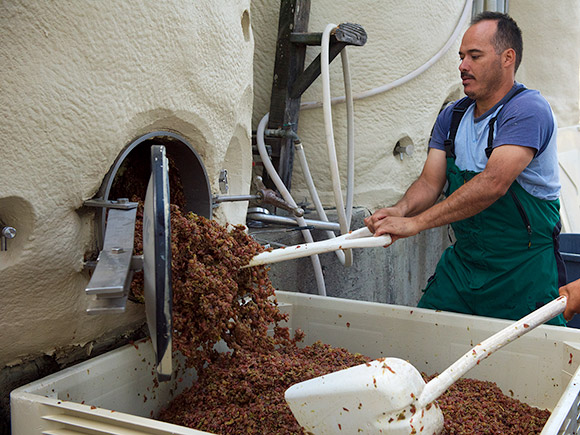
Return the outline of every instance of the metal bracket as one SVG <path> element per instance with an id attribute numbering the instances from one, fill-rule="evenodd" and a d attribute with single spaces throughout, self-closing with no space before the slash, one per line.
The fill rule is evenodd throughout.
<path id="1" fill-rule="evenodd" d="M 347 45 L 362 46 L 367 42 L 367 35 L 364 29 L 361 25 L 350 23 L 342 23 L 335 29 L 330 38 L 329 57 L 330 63 Z M 299 98 L 321 73 L 321 68 L 320 55 L 318 55 L 305 70 L 296 79 L 291 89 L 290 98 Z M 296 44 L 315 45 L 321 46 L 322 33 L 292 33 L 290 36 L 290 41 Z"/>
<path id="2" fill-rule="evenodd" d="M 84 201 L 83 205 L 86 206 L 105 208 L 127 210 L 137 208 L 138 203 L 134 202 L 130 202 L 127 198 L 120 198 L 116 200 L 105 200 L 101 198 L 94 198 L 89 200 Z"/>
<path id="3" fill-rule="evenodd" d="M 89 283 L 85 290 L 87 295 L 93 295 L 97 298 L 90 301 L 87 313 L 98 314 L 108 312 L 124 312 L 133 273 L 131 266 L 133 259 L 134 234 L 137 208 L 129 209 L 113 209 L 109 210 L 103 248 L 98 257 L 96 266 Z"/>
<path id="4" fill-rule="evenodd" d="M 95 297 L 90 300 L 86 310 L 87 314 L 121 313 L 125 311 L 131 281 L 133 276 L 133 272 L 142 268 L 142 259 L 132 255 L 134 242 L 134 234 L 136 218 L 136 214 L 138 203 L 129 201 L 126 197 L 115 200 L 105 200 L 101 198 L 93 198 L 84 202 L 85 206 L 109 209 L 103 247 L 95 264 L 86 264 L 86 268 L 94 268 L 90 281 L 85 290 L 86 294 Z"/>

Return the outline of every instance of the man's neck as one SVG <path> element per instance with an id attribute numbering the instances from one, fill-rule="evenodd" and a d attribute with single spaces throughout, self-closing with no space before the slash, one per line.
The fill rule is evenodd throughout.
<path id="1" fill-rule="evenodd" d="M 514 87 L 515 81 L 512 80 L 511 83 L 509 82 L 499 88 L 492 94 L 485 98 L 480 99 L 476 99 L 476 105 L 474 111 L 474 117 L 478 118 L 492 108 Z"/>

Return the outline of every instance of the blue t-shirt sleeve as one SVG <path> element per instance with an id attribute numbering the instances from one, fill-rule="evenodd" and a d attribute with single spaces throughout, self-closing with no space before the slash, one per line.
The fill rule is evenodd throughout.
<path id="1" fill-rule="evenodd" d="M 445 151 L 444 142 L 447 139 L 449 130 L 451 125 L 452 111 L 454 105 L 450 104 L 445 108 L 441 111 L 437 118 L 434 126 L 429 144 L 429 148 L 439 149 Z"/>
<path id="2" fill-rule="evenodd" d="M 554 123 L 551 108 L 545 99 L 536 90 L 528 90 L 513 98 L 503 109 L 498 116 L 494 144 L 494 148 L 503 145 L 516 145 L 529 147 L 536 150 L 536 156 L 542 153 L 549 142 L 554 130 Z"/>

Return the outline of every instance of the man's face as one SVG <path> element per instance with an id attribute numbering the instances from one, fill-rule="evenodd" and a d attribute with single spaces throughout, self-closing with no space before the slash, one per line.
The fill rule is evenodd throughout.
<path id="1" fill-rule="evenodd" d="M 492 20 L 486 20 L 478 23 L 470 27 L 466 32 L 462 40 L 459 52 L 461 60 L 459 67 L 460 72 L 465 94 L 474 100 L 484 99 L 500 87 L 502 83 L 502 76 L 501 55 L 496 54 L 495 49 L 491 42 L 497 27 L 497 22 Z"/>

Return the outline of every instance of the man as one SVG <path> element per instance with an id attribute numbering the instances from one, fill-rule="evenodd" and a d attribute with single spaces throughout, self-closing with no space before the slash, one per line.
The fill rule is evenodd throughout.
<path id="1" fill-rule="evenodd" d="M 521 61 L 523 48 L 521 32 L 514 20 L 505 14 L 486 11 L 475 18 L 463 38 L 459 53 L 461 61 L 459 67 L 466 97 L 443 110 L 437 119 L 429 146 L 429 153 L 421 174 L 396 205 L 379 210 L 365 220 L 367 227 L 377 235 L 390 234 L 394 240 L 415 235 L 426 229 L 452 224 L 457 241 L 444 252 L 418 306 L 426 308 L 511 319 L 518 319 L 558 296 L 558 286 L 565 284 L 565 269 L 558 250 L 559 224 L 559 180 L 556 145 L 556 123 L 549 104 L 537 91 L 529 90 L 515 81 L 515 74 Z M 436 203 L 447 182 L 446 199 Z M 565 325 L 561 315 L 550 323 Z"/>

